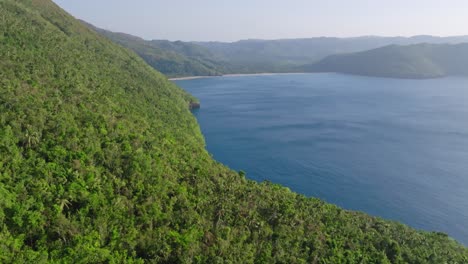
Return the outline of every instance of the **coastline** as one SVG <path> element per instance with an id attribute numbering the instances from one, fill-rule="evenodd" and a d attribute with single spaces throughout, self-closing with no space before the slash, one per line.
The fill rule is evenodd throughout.
<path id="1" fill-rule="evenodd" d="M 186 77 L 182 77 L 168 78 L 169 82 L 170 81 L 187 80 L 196 79 L 204 78 L 217 77 L 219 76 L 184 76 Z"/>
<path id="2" fill-rule="evenodd" d="M 209 76 L 190 76 L 180 77 L 170 78 L 167 80 L 171 81 L 188 80 L 205 78 L 224 77 L 233 77 L 252 76 L 265 76 L 280 75 L 284 75 L 309 74 L 305 72 L 292 72 L 290 73 L 254 73 L 248 74 L 250 73 L 244 74 L 228 74 Z"/>

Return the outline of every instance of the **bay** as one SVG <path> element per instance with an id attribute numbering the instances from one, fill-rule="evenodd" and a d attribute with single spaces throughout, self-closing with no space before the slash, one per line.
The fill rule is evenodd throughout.
<path id="1" fill-rule="evenodd" d="M 245 171 L 248 178 L 258 181 L 266 180 L 286 186 L 297 192 L 336 204 L 346 209 L 362 211 L 372 215 L 399 221 L 419 229 L 444 232 L 468 246 L 468 78 L 449 78 L 425 80 L 408 80 L 364 77 L 329 73 L 319 74 L 303 74 L 221 77 L 176 81 L 177 84 L 201 100 L 201 108 L 194 111 L 206 140 L 207 148 L 217 160 L 233 169 Z"/>

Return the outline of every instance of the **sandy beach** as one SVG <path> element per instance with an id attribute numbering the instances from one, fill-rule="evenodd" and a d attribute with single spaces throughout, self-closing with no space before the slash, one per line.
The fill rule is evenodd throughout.
<path id="1" fill-rule="evenodd" d="M 183 77 L 169 78 L 168 80 L 172 81 L 183 80 L 187 80 L 204 78 L 223 77 L 233 77 L 252 76 L 260 76 L 279 75 L 284 75 L 303 74 L 308 74 L 303 72 L 299 72 L 297 73 L 262 73 L 242 74 L 228 74 L 213 76 L 189 76 Z"/>
<path id="2" fill-rule="evenodd" d="M 169 78 L 168 80 L 173 81 L 182 80 L 186 80 L 197 79 L 204 78 L 217 77 L 219 76 L 187 76 L 185 77 L 181 77 Z"/>

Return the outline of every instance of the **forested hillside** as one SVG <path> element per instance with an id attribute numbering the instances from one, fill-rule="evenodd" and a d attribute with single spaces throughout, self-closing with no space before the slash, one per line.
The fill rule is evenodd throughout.
<path id="1" fill-rule="evenodd" d="M 86 27 L 48 0 L 0 0 L 0 263 L 312 263 L 468 263 L 468 249 L 444 234 L 417 231 L 404 225 L 368 216 L 362 213 L 347 211 L 313 198 L 307 198 L 275 184 L 254 182 L 214 161 L 205 149 L 203 138 L 195 119 L 189 111 L 189 103 L 196 100 L 168 81 L 134 53 L 115 44 Z"/>
<path id="2" fill-rule="evenodd" d="M 381 77 L 404 78 L 434 78 L 448 76 L 468 76 L 468 44 L 416 44 L 418 45 L 400 46 L 394 45 L 363 52 L 330 56 L 317 63 L 303 67 L 304 71 L 321 72 L 336 72 Z"/>
<path id="3" fill-rule="evenodd" d="M 173 42 L 165 40 L 157 40 L 147 41 L 138 37 L 123 33 L 117 33 L 101 29 L 83 21 L 82 22 L 86 25 L 101 34 L 115 42 L 134 51 L 150 65 L 157 70 L 170 77 L 189 76 L 206 76 L 219 75 L 228 71 L 226 62 L 213 54 L 207 49 L 201 46 L 192 43 L 179 41 Z"/>
<path id="4" fill-rule="evenodd" d="M 154 68 L 170 77 L 193 76 L 207 76 L 227 74 L 249 73 L 282 72 L 325 71 L 328 64 L 322 64 L 312 65 L 328 56 L 348 53 L 365 51 L 393 44 L 405 45 L 421 43 L 448 43 L 455 44 L 468 42 L 468 36 L 450 37 L 416 36 L 407 38 L 403 37 L 373 37 L 339 38 L 325 37 L 302 39 L 264 40 L 243 40 L 231 43 L 219 42 L 192 42 L 157 40 L 148 41 L 138 37 L 122 33 L 116 33 L 98 28 L 83 21 L 84 24 L 117 43 L 134 51 Z M 400 64 L 396 70 L 403 73 L 409 69 Z M 323 65 L 323 69 L 315 67 Z M 383 67 L 382 70 L 391 70 Z M 379 54 L 368 54 L 374 56 Z M 420 63 L 417 59 L 415 63 Z M 408 75 L 413 73 L 408 71 Z"/>

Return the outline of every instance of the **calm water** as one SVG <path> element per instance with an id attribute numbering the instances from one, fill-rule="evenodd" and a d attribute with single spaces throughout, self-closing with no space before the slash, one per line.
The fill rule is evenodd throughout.
<path id="1" fill-rule="evenodd" d="M 267 180 L 287 186 L 293 190 L 311 196 L 315 196 L 348 209 L 364 211 L 370 214 L 400 221 L 420 229 L 444 231 L 468 246 L 468 79 L 454 78 L 431 80 L 402 80 L 362 77 L 334 74 L 293 75 L 226 77 L 178 81 L 179 85 L 200 99 L 203 107 L 195 112 L 206 140 L 208 149 L 217 160 L 236 170 L 244 170 L 249 178 L 260 181 Z"/>

